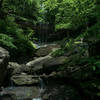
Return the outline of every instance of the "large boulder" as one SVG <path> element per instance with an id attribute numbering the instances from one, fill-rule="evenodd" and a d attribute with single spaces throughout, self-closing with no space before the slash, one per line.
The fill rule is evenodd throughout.
<path id="1" fill-rule="evenodd" d="M 7 68 L 9 57 L 9 52 L 3 48 L 1 46 L 0 48 L 0 85 L 2 85 L 4 81 L 7 74 Z"/>
<path id="2" fill-rule="evenodd" d="M 45 56 L 49 54 L 55 49 L 59 49 L 60 47 L 60 45 L 54 44 L 47 44 L 49 45 L 45 45 L 39 48 L 35 54 L 37 55 L 35 56 L 41 57 Z"/>
<path id="3" fill-rule="evenodd" d="M 8 74 L 11 76 L 17 74 L 21 74 L 22 72 L 29 73 L 30 69 L 28 68 L 29 67 L 24 64 L 19 64 L 16 62 L 9 62 L 8 67 Z"/>
<path id="4" fill-rule="evenodd" d="M 24 73 L 20 74 L 14 75 L 11 77 L 12 84 L 13 83 L 18 86 L 28 86 L 26 85 L 32 86 L 38 84 L 39 84 L 40 80 L 39 82 L 39 77 L 38 76 L 28 75 Z"/>
<path id="5" fill-rule="evenodd" d="M 57 57 L 47 60 L 49 61 L 44 62 L 43 66 L 43 70 L 46 72 L 49 72 L 56 71 L 59 67 L 60 66 L 64 65 L 67 58 L 66 56 L 59 56 L 61 57 Z"/>
<path id="6" fill-rule="evenodd" d="M 34 60 L 29 62 L 26 64 L 27 68 L 30 68 L 31 72 L 34 72 L 32 73 L 36 72 L 34 73 L 39 72 L 43 69 L 43 64 L 49 60 L 53 58 L 49 55 L 48 56 L 42 57 L 40 57 Z"/>

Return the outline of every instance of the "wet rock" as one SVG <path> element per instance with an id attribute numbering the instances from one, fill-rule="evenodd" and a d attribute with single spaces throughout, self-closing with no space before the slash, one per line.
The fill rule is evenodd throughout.
<path id="1" fill-rule="evenodd" d="M 41 70 L 42 70 L 43 66 L 43 64 L 52 58 L 49 54 L 48 56 L 42 57 L 40 57 L 34 60 L 27 63 L 26 65 L 29 69 L 30 67 L 31 72 L 37 72 Z"/>
<path id="2" fill-rule="evenodd" d="M 51 44 L 53 45 L 46 45 L 42 47 L 39 48 L 35 54 L 37 55 L 35 56 L 41 57 L 46 56 L 52 52 L 52 50 L 56 48 L 56 49 L 59 48 L 60 48 L 60 46 L 56 44 Z"/>
<path id="3" fill-rule="evenodd" d="M 5 93 L 1 94 L 0 92 L 0 100 L 17 100 L 16 97 L 17 96 L 13 93 Z"/>
<path id="4" fill-rule="evenodd" d="M 8 74 L 11 76 L 17 74 L 24 73 L 22 72 L 29 73 L 30 71 L 29 67 L 24 64 L 19 64 L 15 62 L 9 62 L 8 69 Z"/>
<path id="5" fill-rule="evenodd" d="M 7 87 L 3 89 L 2 93 L 0 92 L 2 95 L 0 97 L 6 95 L 6 94 L 10 96 L 10 97 L 14 97 L 14 99 L 9 99 L 12 100 L 32 100 L 32 98 L 38 98 L 40 94 L 39 87 L 37 86 L 16 86 L 18 87 L 15 86 L 13 87 Z M 8 99 L 2 99 L 5 100 L 10 100 Z M 15 99 L 16 98 L 18 99 Z M 1 100 L 1 99 L 0 98 L 0 100 Z"/>
<path id="6" fill-rule="evenodd" d="M 56 68 L 60 68 L 58 67 L 64 65 L 67 58 L 66 56 L 61 56 L 59 57 L 53 58 L 48 60 L 48 61 L 43 64 L 43 70 L 47 72 L 50 71 L 48 72 L 56 71 L 58 69 Z"/>
<path id="7" fill-rule="evenodd" d="M 21 64 L 20 66 L 18 63 L 14 62 L 9 62 L 8 67 L 8 74 L 10 75 L 20 73 Z"/>
<path id="8" fill-rule="evenodd" d="M 15 85 L 20 86 L 24 86 L 28 85 L 30 86 L 33 85 L 31 86 L 38 84 L 40 83 L 38 82 L 40 82 L 38 77 L 37 76 L 29 75 L 25 74 L 27 73 L 23 73 L 19 75 L 13 75 L 11 78 L 11 80 Z"/>
<path id="9" fill-rule="evenodd" d="M 7 72 L 7 67 L 9 59 L 9 52 L 1 47 L 0 48 L 0 85 L 2 85 L 5 79 Z"/>

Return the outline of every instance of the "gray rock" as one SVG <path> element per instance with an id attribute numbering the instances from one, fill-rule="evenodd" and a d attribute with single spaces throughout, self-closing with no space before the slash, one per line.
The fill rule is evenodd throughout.
<path id="1" fill-rule="evenodd" d="M 2 92 L 0 92 L 2 94 L 2 97 L 4 94 L 9 94 L 11 98 L 11 96 L 14 96 L 15 98 L 17 98 L 16 100 L 32 100 L 33 98 L 38 98 L 40 96 L 40 91 L 39 90 L 40 89 L 39 86 L 13 86 L 13 87 L 6 87 L 6 88 L 4 88 Z M 9 99 L 6 99 L 6 100 L 9 100 Z M 12 100 L 15 100 L 15 99 L 12 99 Z M 3 100 L 5 100 L 4 98 Z M 1 98 L 0 99 L 1 100 Z M 15 96 L 14 95 L 15 95 Z M 10 99 L 11 100 L 11 99 Z"/>
<path id="2" fill-rule="evenodd" d="M 35 54 L 37 55 L 35 56 L 41 57 L 46 56 L 52 52 L 53 50 L 53 49 L 57 48 L 55 49 L 60 48 L 60 46 L 56 44 L 50 44 L 52 45 L 49 44 L 45 46 L 39 48 Z"/>
<path id="3" fill-rule="evenodd" d="M 59 57 L 58 57 L 50 59 L 43 64 L 43 70 L 49 72 L 47 71 L 52 71 L 50 72 L 54 71 L 60 66 L 65 64 L 65 60 L 68 58 L 65 56 L 61 56 Z"/>
<path id="4" fill-rule="evenodd" d="M 15 62 L 9 62 L 8 68 L 8 72 L 10 76 L 17 74 L 19 74 L 23 72 L 27 73 L 31 72 L 30 71 L 29 67 L 24 64 L 19 64 Z"/>
<path id="5" fill-rule="evenodd" d="M 48 56 L 42 57 L 40 57 L 34 60 L 27 63 L 26 65 L 29 69 L 30 67 L 30 69 L 32 72 L 36 72 L 42 70 L 43 66 L 43 64 L 52 58 L 49 54 Z"/>
<path id="6" fill-rule="evenodd" d="M 11 75 L 15 74 L 20 73 L 21 64 L 20 66 L 18 63 L 14 62 L 9 62 L 8 65 L 8 71 L 9 75 Z"/>
<path id="7" fill-rule="evenodd" d="M 15 85 L 20 86 L 31 85 L 29 86 L 33 85 L 32 86 L 35 84 L 39 84 L 39 78 L 37 76 L 29 75 L 28 75 L 24 73 L 23 73 L 19 75 L 15 75 L 11 77 L 11 80 Z"/>
<path id="8" fill-rule="evenodd" d="M 9 57 L 9 52 L 1 47 L 0 48 L 0 85 L 2 85 L 5 79 L 7 72 L 7 68 Z"/>

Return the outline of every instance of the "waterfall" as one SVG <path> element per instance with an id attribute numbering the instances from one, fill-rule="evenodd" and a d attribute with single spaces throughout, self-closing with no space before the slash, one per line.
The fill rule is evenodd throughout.
<path id="1" fill-rule="evenodd" d="M 39 76 L 40 85 L 39 88 L 39 94 L 38 98 L 34 98 L 31 100 L 42 100 L 41 95 L 45 90 L 45 85 L 43 79 Z"/>
<path id="2" fill-rule="evenodd" d="M 10 80 L 10 89 L 13 89 L 14 85 L 12 80 Z"/>
<path id="3" fill-rule="evenodd" d="M 39 76 L 40 84 L 40 93 L 43 93 L 45 90 L 45 85 L 42 78 L 40 77 Z"/>
<path id="4" fill-rule="evenodd" d="M 0 95 L 1 97 L 5 95 L 6 94 L 11 94 L 9 93 L 13 94 L 12 93 L 16 96 L 16 100 L 23 100 L 29 98 L 32 100 L 43 100 L 42 97 L 43 94 L 46 88 L 45 89 L 45 84 L 43 80 L 40 76 L 36 75 L 36 79 L 37 77 L 39 81 L 39 86 L 34 86 L 37 88 L 27 87 L 29 86 L 24 86 L 20 87 L 22 86 L 18 87 L 14 86 L 14 84 L 12 80 L 11 80 L 9 84 L 11 86 L 7 87 L 3 88 L 4 87 L 0 88 L 3 90 L 0 92 Z M 34 95 L 34 93 L 35 91 L 36 95 Z"/>
<path id="5" fill-rule="evenodd" d="M 1 87 L 0 96 L 4 96 L 2 95 L 6 92 L 4 92 L 4 87 Z"/>
<path id="6" fill-rule="evenodd" d="M 49 27 L 49 23 L 46 23 L 40 22 L 38 26 L 38 36 L 39 42 L 38 40 L 39 44 L 44 44 L 48 42 L 47 40 L 48 40 Z"/>

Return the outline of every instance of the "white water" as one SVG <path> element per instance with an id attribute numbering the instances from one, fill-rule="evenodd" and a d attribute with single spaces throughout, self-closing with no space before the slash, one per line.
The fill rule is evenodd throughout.
<path id="1" fill-rule="evenodd" d="M 18 87 L 14 86 L 13 82 L 11 81 L 10 85 L 12 86 L 6 88 L 2 88 L 2 92 L 0 92 L 0 96 L 4 96 L 2 95 L 9 93 L 14 93 L 16 95 L 17 99 L 18 100 L 25 100 L 23 99 L 28 97 L 33 99 L 31 100 L 42 100 L 41 96 L 42 92 L 43 94 L 45 90 L 45 85 L 43 79 L 41 77 L 37 76 L 39 78 L 40 82 L 40 83 L 39 87 L 35 86 L 36 87 L 32 89 L 32 87 Z M 35 93 L 35 94 L 34 95 L 34 93 Z M 37 96 L 36 97 L 36 95 L 37 95 Z"/>
<path id="2" fill-rule="evenodd" d="M 43 93 L 45 90 L 45 85 L 42 78 L 39 77 L 40 83 L 40 93 Z"/>
<path id="3" fill-rule="evenodd" d="M 42 78 L 40 77 L 39 76 L 40 83 L 39 96 L 38 97 L 40 98 L 34 98 L 31 100 L 42 100 L 41 96 L 41 92 L 42 94 L 45 90 L 45 85 Z"/>
<path id="4" fill-rule="evenodd" d="M 31 100 L 42 100 L 42 98 L 34 98 Z"/>
<path id="5" fill-rule="evenodd" d="M 56 45 L 56 43 L 34 43 L 37 49 L 44 47 Z"/>

